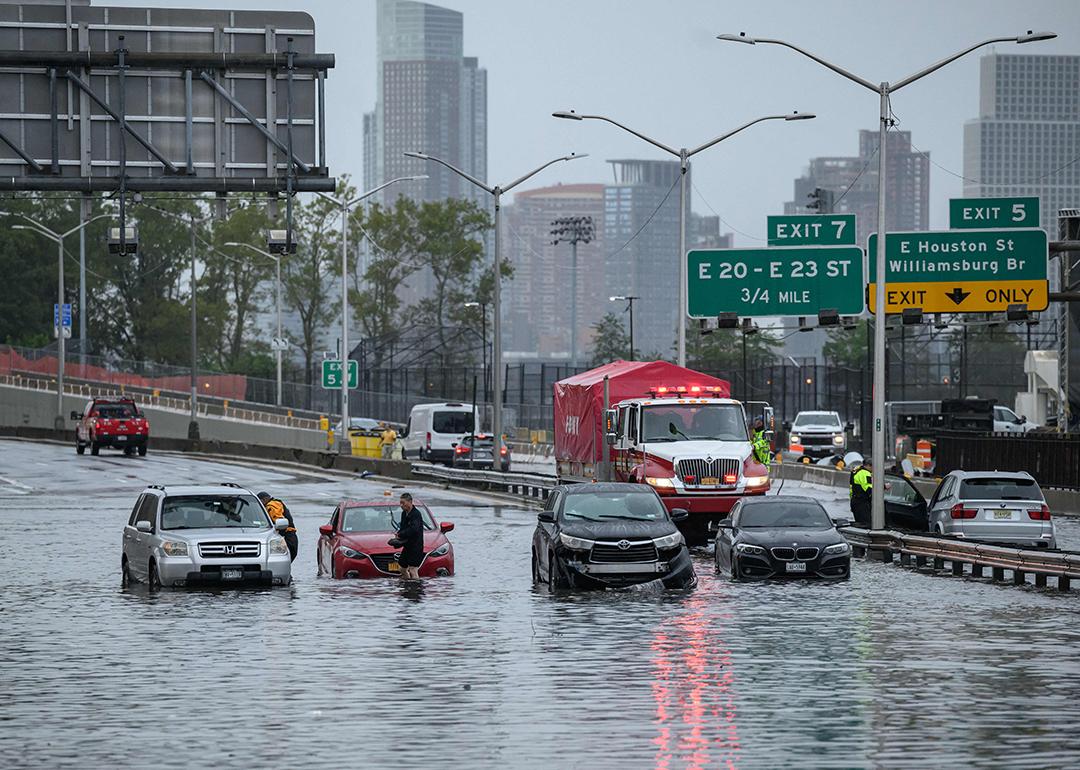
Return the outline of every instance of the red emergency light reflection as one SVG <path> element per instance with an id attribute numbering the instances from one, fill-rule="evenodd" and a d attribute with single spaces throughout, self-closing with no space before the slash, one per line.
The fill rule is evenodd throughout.
<path id="1" fill-rule="evenodd" d="M 657 733 L 653 740 L 656 750 L 654 765 L 665 770 L 674 766 L 692 768 L 736 768 L 741 749 L 737 729 L 732 653 L 717 636 L 717 618 L 706 616 L 704 600 L 691 600 L 699 609 L 687 606 L 690 613 L 677 619 L 672 630 L 669 625 L 658 626 L 651 646 L 655 676 L 651 689 L 656 703 L 655 721 Z"/>

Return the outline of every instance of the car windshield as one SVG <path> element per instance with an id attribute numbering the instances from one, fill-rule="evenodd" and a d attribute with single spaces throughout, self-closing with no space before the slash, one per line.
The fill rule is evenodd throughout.
<path id="1" fill-rule="evenodd" d="M 805 428 L 810 426 L 830 428 L 831 429 L 839 429 L 841 425 L 838 415 L 828 412 L 804 412 L 797 415 L 793 428 Z"/>
<path id="2" fill-rule="evenodd" d="M 466 411 L 437 411 L 433 413 L 432 426 L 433 432 L 447 434 L 457 434 L 468 433 L 473 430 L 473 413 Z"/>
<path id="3" fill-rule="evenodd" d="M 396 505 L 384 506 L 355 506 L 346 508 L 344 518 L 340 528 L 342 533 L 393 532 L 399 530 L 401 518 L 401 507 Z M 423 507 L 417 505 L 425 530 L 435 531 L 435 523 L 430 511 Z"/>
<path id="4" fill-rule="evenodd" d="M 224 528 L 267 528 L 271 526 L 270 521 L 259 501 L 251 495 L 193 495 L 170 497 L 165 500 L 161 516 L 161 530 Z"/>
<path id="5" fill-rule="evenodd" d="M 128 419 L 137 416 L 136 410 L 129 404 L 113 404 L 109 405 L 100 405 L 96 407 L 95 412 L 97 417 L 104 419 Z"/>
<path id="6" fill-rule="evenodd" d="M 715 440 L 744 441 L 748 440 L 742 407 L 736 404 L 660 404 L 643 407 L 643 437 L 646 442 L 670 442 L 692 440 Z"/>
<path id="7" fill-rule="evenodd" d="M 1031 479 L 1020 479 L 988 477 L 964 479 L 961 485 L 959 495 L 960 499 L 1021 500 L 1030 500 L 1043 501 L 1043 496 L 1040 489 L 1035 481 Z"/>
<path id="8" fill-rule="evenodd" d="M 649 521 L 666 519 L 667 515 L 662 503 L 650 489 L 640 491 L 583 493 L 566 495 L 562 513 L 564 518 L 597 521 L 607 519 L 624 519 Z"/>
<path id="9" fill-rule="evenodd" d="M 770 502 L 764 504 L 744 505 L 739 515 L 739 526 L 743 528 L 824 528 L 832 526 L 832 521 L 821 505 L 813 502 L 783 501 Z"/>

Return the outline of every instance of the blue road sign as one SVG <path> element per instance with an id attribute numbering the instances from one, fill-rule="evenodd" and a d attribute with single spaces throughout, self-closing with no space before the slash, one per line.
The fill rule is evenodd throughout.
<path id="1" fill-rule="evenodd" d="M 72 305 L 69 303 L 64 303 L 62 307 L 63 308 L 62 317 L 62 325 L 65 327 L 72 327 Z M 54 302 L 54 326 L 60 325 L 59 322 L 60 312 L 57 304 Z"/>

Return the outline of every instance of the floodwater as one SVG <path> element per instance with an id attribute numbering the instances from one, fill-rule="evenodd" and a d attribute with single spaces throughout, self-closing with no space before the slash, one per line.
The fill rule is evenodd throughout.
<path id="1" fill-rule="evenodd" d="M 714 575 L 708 554 L 697 557 L 700 586 L 691 593 L 626 592 L 553 596 L 531 585 L 528 555 L 536 513 L 448 491 L 412 488 L 443 519 L 455 522 L 456 576 L 412 585 L 393 580 L 339 581 L 316 577 L 314 540 L 337 498 L 381 496 L 388 486 L 311 472 L 237 466 L 166 455 L 77 457 L 70 448 L 0 440 L 0 587 L 0 756 L 5 767 L 376 767 L 380 766 L 657 768 L 831 767 L 1055 767 L 1080 765 L 1080 592 L 1066 594 L 919 574 L 886 565 L 858 562 L 848 583 L 735 584 Z M 120 588 L 120 530 L 143 484 L 233 481 L 285 497 L 297 519 L 301 543 L 294 585 L 285 589 L 149 593 L 144 587 Z"/>

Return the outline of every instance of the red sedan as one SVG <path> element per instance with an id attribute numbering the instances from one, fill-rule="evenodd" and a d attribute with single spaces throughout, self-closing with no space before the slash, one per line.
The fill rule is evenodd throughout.
<path id="1" fill-rule="evenodd" d="M 372 502 L 344 501 L 337 506 L 329 522 L 321 526 L 317 555 L 319 575 L 329 575 L 335 578 L 366 578 L 396 576 L 401 573 L 397 558 L 399 551 L 387 543 L 394 536 L 400 524 L 401 510 L 397 504 L 382 500 Z M 424 503 L 414 501 L 424 523 L 424 560 L 418 570 L 421 577 L 449 576 L 454 574 L 454 551 L 445 534 L 454 529 L 452 522 L 438 522 Z"/>

